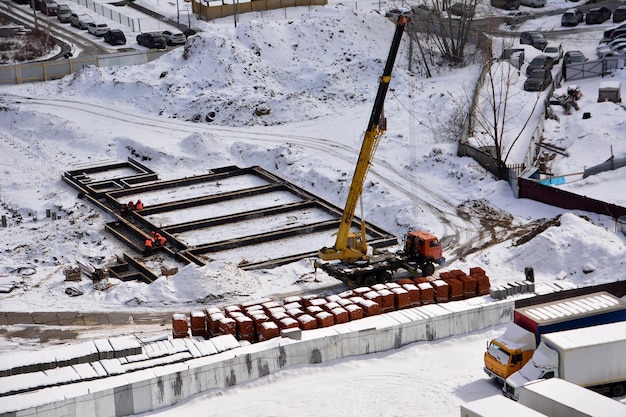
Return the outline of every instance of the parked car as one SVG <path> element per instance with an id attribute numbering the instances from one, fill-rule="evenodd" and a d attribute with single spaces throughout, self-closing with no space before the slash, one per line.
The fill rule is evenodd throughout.
<path id="1" fill-rule="evenodd" d="M 123 31 L 122 31 L 118 29 L 111 29 L 104 34 L 104 41 L 112 45 L 122 45 L 126 44 L 126 39 Z"/>
<path id="2" fill-rule="evenodd" d="M 520 4 L 524 6 L 531 7 L 536 7 L 534 8 L 540 7 L 544 7 L 546 4 L 546 0 L 520 0 Z"/>
<path id="3" fill-rule="evenodd" d="M 94 22 L 93 18 L 86 14 L 71 13 L 70 20 L 71 25 L 78 28 L 82 30 L 86 30 L 88 24 Z"/>
<path id="4" fill-rule="evenodd" d="M 60 4 L 58 5 L 57 14 L 57 19 L 62 23 L 69 23 L 72 12 L 71 8 L 66 4 Z"/>
<path id="5" fill-rule="evenodd" d="M 520 0 L 491 0 L 490 3 L 492 7 L 494 7 L 506 10 L 517 10 L 520 6 Z"/>
<path id="6" fill-rule="evenodd" d="M 87 31 L 93 35 L 100 37 L 104 36 L 105 33 L 109 31 L 109 29 L 108 24 L 100 22 L 99 23 L 93 22 L 92 22 L 87 25 Z"/>
<path id="7" fill-rule="evenodd" d="M 600 24 L 611 18 L 611 14 L 612 14 L 611 10 L 606 7 L 602 6 L 600 7 L 594 7 L 589 10 L 586 15 L 586 24 Z"/>
<path id="8" fill-rule="evenodd" d="M 541 53 L 552 58 L 555 64 L 558 64 L 562 58 L 564 53 L 563 49 L 561 44 L 548 44 Z"/>
<path id="9" fill-rule="evenodd" d="M 520 36 L 520 44 L 528 44 L 539 50 L 543 50 L 547 45 L 548 42 L 544 35 L 539 32 L 535 31 L 528 31 L 526 32 L 522 32 Z"/>
<path id="10" fill-rule="evenodd" d="M 597 52 L 598 57 L 601 58 L 617 56 L 622 57 L 626 54 L 626 42 L 621 42 L 616 44 L 609 48 L 604 49 Z"/>
<path id="11" fill-rule="evenodd" d="M 162 36 L 165 37 L 166 41 L 168 45 L 181 45 L 186 43 L 186 36 L 182 33 L 184 32 L 167 30 L 162 32 Z"/>
<path id="12" fill-rule="evenodd" d="M 563 65 L 566 65 L 572 63 L 586 62 L 588 59 L 582 52 L 575 50 L 573 51 L 568 51 L 564 54 L 563 59 Z"/>
<path id="13" fill-rule="evenodd" d="M 196 34 L 203 31 L 201 29 L 193 28 L 189 28 L 185 30 L 184 29 L 183 33 L 185 36 L 187 38 Z"/>
<path id="14" fill-rule="evenodd" d="M 573 9 L 569 9 L 562 15 L 561 20 L 561 26 L 576 26 L 584 20 L 584 12 L 577 8 Z"/>
<path id="15" fill-rule="evenodd" d="M 539 55 L 534 58 L 531 61 L 528 65 L 526 69 L 526 73 L 527 77 L 533 70 L 538 69 L 544 69 L 549 71 L 553 69 L 554 63 L 554 59 L 546 55 Z"/>
<path id="16" fill-rule="evenodd" d="M 550 70 L 544 69 L 534 69 L 530 74 L 524 83 L 523 89 L 526 91 L 543 91 L 551 84 L 553 80 L 552 75 Z"/>
<path id="17" fill-rule="evenodd" d="M 626 31 L 626 24 L 621 24 L 621 25 L 613 27 L 604 31 L 603 36 L 604 39 L 611 39 L 615 34 L 620 32 L 622 31 Z"/>
<path id="18" fill-rule="evenodd" d="M 626 38 L 624 37 L 618 37 L 606 43 L 601 43 L 598 45 L 596 49 L 596 53 L 600 56 L 602 51 L 610 50 L 617 46 L 621 44 L 626 43 Z"/>
<path id="19" fill-rule="evenodd" d="M 58 5 L 54 0 L 46 0 L 41 2 L 40 7 L 40 11 L 44 14 L 48 16 L 55 16 L 57 15 Z"/>
<path id="20" fill-rule="evenodd" d="M 618 23 L 626 20 L 626 5 L 622 6 L 620 6 L 615 9 L 613 13 L 613 22 Z"/>
<path id="21" fill-rule="evenodd" d="M 396 8 L 386 11 L 385 16 L 394 20 L 397 20 L 399 16 L 411 16 L 412 14 L 411 9 L 407 8 Z"/>
<path id="22" fill-rule="evenodd" d="M 151 48 L 165 49 L 167 46 L 167 42 L 160 32 L 144 32 L 137 35 L 136 40 L 138 44 L 146 47 Z"/>
<path id="23" fill-rule="evenodd" d="M 449 14 L 461 17 L 470 18 L 474 16 L 475 12 L 475 8 L 473 5 L 462 3 L 455 3 L 448 7 L 447 11 Z"/>
<path id="24" fill-rule="evenodd" d="M 505 16 L 504 21 L 505 24 L 510 25 L 518 25 L 522 22 L 528 19 L 530 15 L 530 13 L 525 11 L 514 11 L 516 12 L 511 12 Z"/>

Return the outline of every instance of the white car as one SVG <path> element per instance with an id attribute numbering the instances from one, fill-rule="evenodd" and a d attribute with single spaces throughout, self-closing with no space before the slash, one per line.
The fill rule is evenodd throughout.
<path id="1" fill-rule="evenodd" d="M 615 40 L 608 43 L 602 43 L 598 45 L 596 49 L 596 53 L 599 58 L 604 58 L 602 57 L 613 55 L 617 48 L 621 47 L 622 45 L 626 45 L 626 39 L 619 38 Z"/>
<path id="2" fill-rule="evenodd" d="M 559 63 L 560 62 L 562 58 L 564 53 L 563 48 L 561 44 L 548 44 L 544 49 L 542 53 L 553 58 L 555 64 Z"/>
<path id="3" fill-rule="evenodd" d="M 70 17 L 70 21 L 71 25 L 78 28 L 82 30 L 86 30 L 88 24 L 94 22 L 93 18 L 87 14 L 84 14 L 72 13 Z"/>
<path id="4" fill-rule="evenodd" d="M 100 23 L 92 22 L 88 24 L 87 25 L 87 31 L 93 35 L 100 37 L 105 35 L 104 34 L 110 30 L 110 29 L 106 23 Z"/>
<path id="5" fill-rule="evenodd" d="M 186 43 L 186 37 L 182 32 L 178 31 L 173 31 L 167 30 L 162 32 L 162 36 L 166 39 L 168 45 L 182 45 Z"/>

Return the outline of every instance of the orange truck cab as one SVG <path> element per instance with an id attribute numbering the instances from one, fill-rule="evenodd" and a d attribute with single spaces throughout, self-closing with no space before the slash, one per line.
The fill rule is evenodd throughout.
<path id="1" fill-rule="evenodd" d="M 484 354 L 484 369 L 487 374 L 502 383 L 511 375 L 518 370 L 530 360 L 536 348 L 536 338 L 535 334 L 511 322 L 507 327 L 504 334 L 488 342 L 486 351 Z"/>
<path id="2" fill-rule="evenodd" d="M 414 260 L 419 262 L 422 259 L 429 260 L 441 264 L 443 259 L 443 252 L 441 244 L 438 238 L 434 235 L 428 232 L 422 231 L 412 231 L 407 233 L 407 237 L 405 243 L 405 252 Z"/>

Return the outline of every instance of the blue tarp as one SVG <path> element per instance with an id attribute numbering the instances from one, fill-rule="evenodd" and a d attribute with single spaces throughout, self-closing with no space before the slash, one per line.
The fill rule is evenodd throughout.
<path id="1" fill-rule="evenodd" d="M 565 183 L 566 182 L 564 177 L 554 177 L 547 179 L 539 180 L 538 183 L 545 185 L 561 185 Z"/>

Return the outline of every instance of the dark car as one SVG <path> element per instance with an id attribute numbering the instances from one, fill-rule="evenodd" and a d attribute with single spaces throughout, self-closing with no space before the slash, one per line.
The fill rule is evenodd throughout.
<path id="1" fill-rule="evenodd" d="M 45 0 L 40 3 L 40 11 L 44 14 L 48 16 L 57 16 L 58 6 L 58 4 L 53 0 Z"/>
<path id="2" fill-rule="evenodd" d="M 561 18 L 561 26 L 576 26 L 584 20 L 584 12 L 579 9 L 570 9 L 563 14 Z"/>
<path id="3" fill-rule="evenodd" d="M 524 83 L 524 87 L 523 87 L 525 91 L 543 91 L 552 83 L 553 79 L 550 70 L 542 69 L 534 69 L 530 74 Z"/>
<path id="4" fill-rule="evenodd" d="M 614 27 L 611 28 L 604 31 L 603 36 L 604 39 L 610 39 L 614 37 L 616 33 L 617 32 L 621 31 L 626 30 L 626 24 L 621 24 L 621 25 Z"/>
<path id="5" fill-rule="evenodd" d="M 492 7 L 494 7 L 506 10 L 516 10 L 519 8 L 521 3 L 520 0 L 491 0 L 490 3 Z"/>
<path id="6" fill-rule="evenodd" d="M 66 4 L 60 4 L 58 5 L 57 14 L 57 19 L 62 23 L 69 23 L 72 12 L 71 8 Z"/>
<path id="7" fill-rule="evenodd" d="M 532 59 L 528 66 L 526 70 L 526 75 L 530 75 L 533 70 L 540 69 L 544 69 L 549 71 L 553 68 L 554 64 L 554 60 L 552 57 L 544 55 L 539 55 Z"/>
<path id="8" fill-rule="evenodd" d="M 623 21 L 626 20 L 626 6 L 618 6 L 613 13 L 613 22 L 618 23 Z"/>
<path id="9" fill-rule="evenodd" d="M 596 7 L 589 9 L 586 15 L 586 24 L 600 24 L 611 18 L 611 14 L 612 14 L 611 10 L 606 7 L 602 6 L 600 7 Z"/>
<path id="10" fill-rule="evenodd" d="M 137 35 L 136 40 L 138 44 L 150 48 L 165 49 L 167 46 L 167 42 L 160 32 L 144 32 Z"/>
<path id="11" fill-rule="evenodd" d="M 539 32 L 535 31 L 530 31 L 526 32 L 522 32 L 520 36 L 520 44 L 528 44 L 539 50 L 543 50 L 547 46 L 548 42 L 544 35 Z"/>
<path id="12" fill-rule="evenodd" d="M 123 31 L 122 31 L 118 29 L 114 29 L 107 31 L 104 35 L 104 41 L 112 45 L 122 45 L 126 44 L 126 39 Z"/>
<path id="13" fill-rule="evenodd" d="M 183 33 L 185 36 L 187 38 L 191 36 L 196 35 L 199 31 L 198 29 L 190 28 L 183 30 Z"/>
<path id="14" fill-rule="evenodd" d="M 578 51 L 568 51 L 564 54 L 563 59 L 563 65 L 566 65 L 572 63 L 577 63 L 584 62 L 588 61 L 588 59 L 582 52 Z"/>

